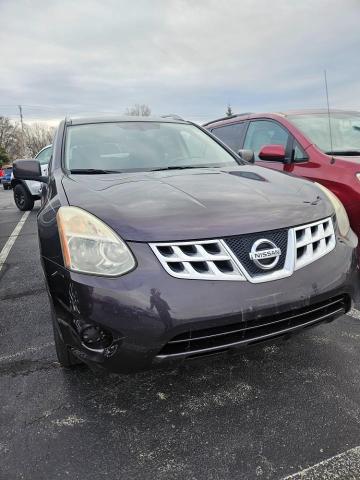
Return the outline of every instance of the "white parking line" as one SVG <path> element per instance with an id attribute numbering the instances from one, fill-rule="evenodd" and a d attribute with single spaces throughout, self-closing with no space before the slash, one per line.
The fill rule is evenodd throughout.
<path id="1" fill-rule="evenodd" d="M 30 211 L 26 211 L 21 218 L 11 234 L 8 239 L 0 253 L 0 272 L 9 254 L 12 247 L 20 233 L 21 230 L 27 218 L 30 213 Z"/>
<path id="2" fill-rule="evenodd" d="M 336 455 L 292 475 L 283 478 L 282 480 L 322 480 L 326 479 L 355 480 L 360 478 L 360 447 L 358 446 Z"/>
<path id="3" fill-rule="evenodd" d="M 357 319 L 360 320 L 360 311 L 354 308 L 352 308 L 348 313 L 348 315 L 352 316 L 352 317 Z"/>

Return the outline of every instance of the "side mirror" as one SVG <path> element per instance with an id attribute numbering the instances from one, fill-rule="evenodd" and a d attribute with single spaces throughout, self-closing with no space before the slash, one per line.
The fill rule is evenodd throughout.
<path id="1" fill-rule="evenodd" d="M 13 175 L 15 179 L 24 180 L 32 180 L 47 183 L 49 177 L 42 176 L 40 163 L 36 160 L 32 159 L 28 159 L 24 160 L 22 159 L 20 160 L 15 160 L 13 163 Z"/>
<path id="2" fill-rule="evenodd" d="M 261 149 L 258 155 L 261 160 L 268 161 L 277 161 L 284 162 L 286 156 L 285 149 L 283 145 L 266 145 L 261 148 Z"/>
<path id="3" fill-rule="evenodd" d="M 249 149 L 240 149 L 239 151 L 238 149 L 238 154 L 241 158 L 250 163 L 255 163 L 255 156 L 253 151 Z"/>

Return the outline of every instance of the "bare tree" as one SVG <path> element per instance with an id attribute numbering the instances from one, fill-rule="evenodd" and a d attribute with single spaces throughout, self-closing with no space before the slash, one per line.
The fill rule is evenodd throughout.
<path id="1" fill-rule="evenodd" d="M 145 104 L 135 104 L 135 105 L 129 108 L 127 108 L 125 114 L 129 116 L 150 116 L 151 114 L 151 110 L 149 106 Z"/>
<path id="2" fill-rule="evenodd" d="M 47 145 L 52 143 L 55 129 L 49 126 L 37 123 L 29 125 L 24 125 L 24 141 L 27 154 L 31 157 L 34 157 L 41 149 Z"/>
<path id="3" fill-rule="evenodd" d="M 22 131 L 18 122 L 14 122 L 6 117 L 0 117 L 0 150 L 5 151 L 10 161 L 12 161 L 18 158 L 33 157 L 45 146 L 51 143 L 54 135 L 54 128 L 47 125 L 39 124 L 24 124 L 24 130 Z"/>

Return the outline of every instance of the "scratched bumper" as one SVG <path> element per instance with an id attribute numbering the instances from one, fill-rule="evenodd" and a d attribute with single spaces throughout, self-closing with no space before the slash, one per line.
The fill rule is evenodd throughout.
<path id="1" fill-rule="evenodd" d="M 111 371 L 129 372 L 171 362 L 172 358 L 160 354 L 171 339 L 187 332 L 208 329 L 277 316 L 342 295 L 352 298 L 358 290 L 359 279 L 355 249 L 356 240 L 347 241 L 338 241 L 336 248 L 329 254 L 310 265 L 295 272 L 291 277 L 266 283 L 254 284 L 247 282 L 183 280 L 171 277 L 165 272 L 147 244 L 135 243 L 129 244 L 138 261 L 138 266 L 133 272 L 118 278 L 104 278 L 70 272 L 43 257 L 43 265 L 51 298 L 64 340 L 85 362 L 99 366 Z M 83 345 L 76 327 L 80 320 L 99 325 L 113 336 L 113 344 L 102 351 L 93 352 Z M 243 342 L 230 348 L 243 346 Z M 187 358 L 186 353 L 180 358 Z"/>

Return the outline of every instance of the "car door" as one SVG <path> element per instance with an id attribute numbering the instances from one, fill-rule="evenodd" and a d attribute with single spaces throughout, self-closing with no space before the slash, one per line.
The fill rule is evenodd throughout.
<path id="1" fill-rule="evenodd" d="M 269 168 L 283 171 L 286 163 L 291 162 L 292 152 L 292 137 L 288 130 L 278 122 L 272 120 L 260 119 L 250 121 L 249 125 L 246 132 L 244 143 L 242 148 L 251 150 L 254 152 L 256 164 Z M 285 150 L 285 162 L 276 160 L 268 161 L 261 160 L 259 157 L 260 150 L 267 145 L 282 145 Z"/>

